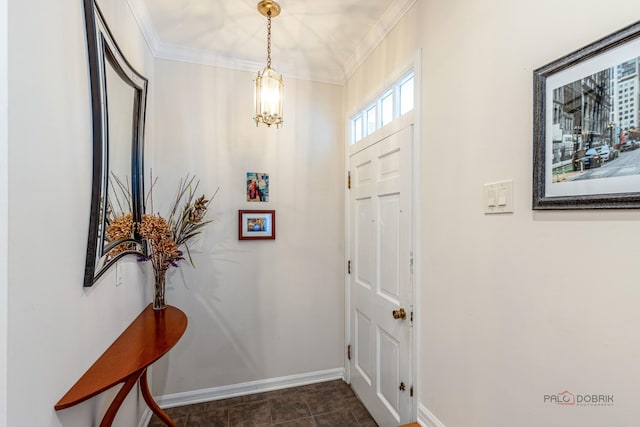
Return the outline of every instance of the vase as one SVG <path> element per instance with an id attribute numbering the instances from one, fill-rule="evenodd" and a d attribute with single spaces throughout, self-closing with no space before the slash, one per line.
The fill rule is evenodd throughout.
<path id="1" fill-rule="evenodd" d="M 165 292 L 166 288 L 166 270 L 163 270 L 156 273 L 154 277 L 155 278 L 154 289 L 153 310 L 162 310 L 166 308 Z"/>

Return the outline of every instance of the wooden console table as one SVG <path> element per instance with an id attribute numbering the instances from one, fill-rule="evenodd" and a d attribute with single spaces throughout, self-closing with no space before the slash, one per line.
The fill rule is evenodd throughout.
<path id="1" fill-rule="evenodd" d="M 99 427 L 107 427 L 111 425 L 122 402 L 139 379 L 143 398 L 152 411 L 169 426 L 175 427 L 175 424 L 153 399 L 150 393 L 147 381 L 147 368 L 170 350 L 180 339 L 187 327 L 187 316 L 180 310 L 171 306 L 159 311 L 153 310 L 151 303 L 143 311 L 61 399 L 55 406 L 55 410 L 66 409 L 84 401 L 120 383 L 125 383 L 109 407 Z"/>

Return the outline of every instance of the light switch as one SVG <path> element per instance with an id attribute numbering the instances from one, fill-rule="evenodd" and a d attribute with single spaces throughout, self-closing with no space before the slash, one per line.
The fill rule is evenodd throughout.
<path id="1" fill-rule="evenodd" d="M 498 206 L 506 206 L 506 198 L 507 200 L 506 189 L 504 188 L 499 188 L 498 191 Z"/>
<path id="2" fill-rule="evenodd" d="M 502 213 L 513 213 L 513 180 L 508 180 L 484 185 L 484 211 L 487 214 Z"/>
<path id="3" fill-rule="evenodd" d="M 490 189 L 488 193 L 488 198 L 487 205 L 490 207 L 495 207 L 496 205 L 496 193 L 494 189 Z"/>

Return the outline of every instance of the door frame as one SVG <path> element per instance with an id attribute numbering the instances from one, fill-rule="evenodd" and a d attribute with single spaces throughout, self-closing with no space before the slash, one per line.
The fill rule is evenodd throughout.
<path id="1" fill-rule="evenodd" d="M 377 130 L 357 143 L 357 153 L 406 127 L 414 125 L 413 131 L 412 150 L 413 154 L 411 183 L 412 211 L 412 223 L 413 237 L 412 241 L 413 265 L 413 281 L 411 291 L 413 319 L 413 324 L 411 328 L 411 379 L 414 390 L 412 401 L 412 419 L 417 420 L 420 385 L 418 381 L 419 377 L 418 350 L 420 346 L 420 312 L 418 303 L 421 296 L 421 232 L 419 217 L 421 209 L 419 186 L 422 175 L 421 164 L 422 152 L 421 148 L 422 116 L 422 51 L 418 48 L 413 62 L 410 67 L 404 68 L 398 76 L 406 73 L 412 68 L 414 72 L 414 110 L 396 119 L 386 126 Z M 347 269 L 347 264 L 349 259 L 351 226 L 350 221 L 350 189 L 348 188 L 350 164 L 351 150 L 349 131 L 350 118 L 346 118 L 345 131 L 345 153 L 344 174 L 345 234 L 344 238 L 345 258 L 344 280 L 345 286 L 345 325 L 344 334 L 345 338 L 344 349 L 345 382 L 351 384 L 351 369 L 347 349 L 351 342 L 351 277 Z"/>

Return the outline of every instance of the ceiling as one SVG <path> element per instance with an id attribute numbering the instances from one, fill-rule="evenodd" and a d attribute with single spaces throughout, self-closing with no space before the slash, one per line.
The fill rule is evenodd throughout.
<path id="1" fill-rule="evenodd" d="M 416 0 L 277 0 L 283 10 L 280 15 L 272 19 L 272 67 L 285 76 L 317 81 L 342 84 L 413 4 Z M 161 58 L 179 60 L 257 72 L 266 65 L 266 53 L 267 19 L 257 11 L 258 0 L 128 0 L 131 7 L 155 56 Z"/>

